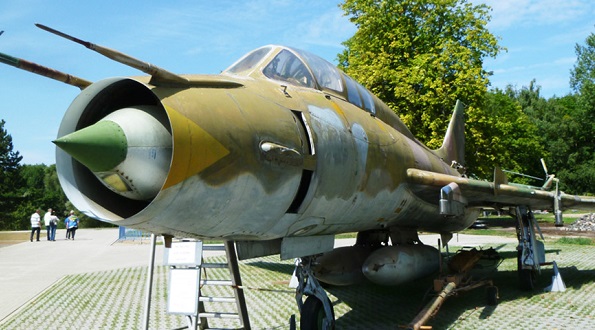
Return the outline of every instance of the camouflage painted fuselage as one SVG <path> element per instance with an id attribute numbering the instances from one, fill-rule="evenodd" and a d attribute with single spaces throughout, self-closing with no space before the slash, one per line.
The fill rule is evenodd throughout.
<path id="1" fill-rule="evenodd" d="M 388 107 L 373 96 L 373 112 L 350 103 L 345 93 L 296 85 L 265 77 L 258 67 L 247 73 L 210 76 L 183 76 L 197 83 L 191 87 L 155 87 L 145 78 L 117 78 L 101 81 L 86 88 L 68 110 L 59 133 L 60 137 L 90 125 L 116 109 L 148 105 L 156 107 L 167 116 L 173 151 L 167 176 L 158 194 L 147 200 L 130 200 L 93 181 L 87 169 L 61 150 L 57 150 L 58 165 L 67 195 L 82 212 L 101 220 L 163 234 L 182 236 L 262 240 L 291 236 L 309 236 L 395 227 L 401 227 L 436 232 L 448 232 L 460 230 L 470 225 L 478 213 L 473 209 L 463 216 L 447 219 L 438 212 L 438 189 L 420 190 L 407 184 L 407 169 L 412 168 L 458 176 L 457 171 L 417 140 Z M 268 63 L 283 47 L 269 53 L 262 63 Z M 137 170 L 150 175 L 150 166 Z"/>

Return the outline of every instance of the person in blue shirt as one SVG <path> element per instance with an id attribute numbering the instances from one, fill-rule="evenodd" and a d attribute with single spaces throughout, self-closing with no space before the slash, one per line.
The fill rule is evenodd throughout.
<path id="1" fill-rule="evenodd" d="M 67 240 L 70 239 L 70 235 L 69 222 L 69 216 L 67 216 L 66 218 L 65 216 L 64 222 L 66 230 L 66 238 Z"/>
<path id="2" fill-rule="evenodd" d="M 74 240 L 75 238 L 76 229 L 78 229 L 79 221 L 78 217 L 75 215 L 73 210 L 71 210 L 69 215 L 65 220 L 65 222 L 67 230 L 67 239 L 71 239 Z"/>

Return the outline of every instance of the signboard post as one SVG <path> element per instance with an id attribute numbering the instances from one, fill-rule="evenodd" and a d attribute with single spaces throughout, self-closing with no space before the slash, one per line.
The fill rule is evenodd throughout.
<path id="1" fill-rule="evenodd" d="M 165 250 L 164 257 L 166 265 L 170 266 L 169 271 L 167 312 L 171 314 L 179 314 L 186 315 L 188 319 L 190 329 L 197 329 L 199 308 L 200 272 L 200 267 L 202 264 L 203 241 L 184 241 L 171 243 L 171 248 Z"/>

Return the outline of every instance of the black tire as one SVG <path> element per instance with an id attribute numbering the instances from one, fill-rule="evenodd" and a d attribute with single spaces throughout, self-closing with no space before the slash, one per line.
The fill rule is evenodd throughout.
<path id="1" fill-rule="evenodd" d="M 496 306 L 498 303 L 498 288 L 495 286 L 488 286 L 486 290 L 487 301 L 487 305 L 490 306 Z"/>
<path id="2" fill-rule="evenodd" d="M 518 273 L 519 279 L 519 285 L 521 290 L 528 291 L 532 291 L 535 289 L 536 279 L 536 275 L 534 270 L 528 269 L 522 269 L 522 251 L 519 250 L 517 256 Z"/>
<path id="3" fill-rule="evenodd" d="M 519 276 L 520 286 L 521 290 L 528 291 L 532 291 L 535 289 L 535 285 L 536 277 L 535 272 L 532 270 L 522 269 L 524 270 L 519 270 Z"/>
<path id="4" fill-rule="evenodd" d="M 324 308 L 322 303 L 317 297 L 313 296 L 308 296 L 302 308 L 300 320 L 300 330 L 323 330 L 322 326 L 325 315 Z M 331 325 L 331 329 L 334 329 L 334 309 L 331 303 L 331 311 L 333 320 L 333 324 Z"/>

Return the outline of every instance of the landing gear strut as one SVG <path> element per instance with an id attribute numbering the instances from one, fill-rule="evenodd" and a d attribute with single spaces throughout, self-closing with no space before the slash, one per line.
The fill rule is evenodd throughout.
<path id="1" fill-rule="evenodd" d="M 543 240 L 539 227 L 530 209 L 523 206 L 518 206 L 515 211 L 517 220 L 517 236 L 519 243 L 517 250 L 517 262 L 520 288 L 523 290 L 534 290 L 537 276 L 540 271 L 540 266 L 545 263 L 545 252 L 543 242 L 536 239 L 535 227 L 538 230 L 542 240 Z"/>
<path id="2" fill-rule="evenodd" d="M 295 274 L 298 280 L 298 285 L 296 291 L 296 300 L 301 314 L 300 323 L 300 329 L 331 330 L 335 329 L 334 310 L 332 305 L 326 293 L 318 281 L 313 275 L 311 267 L 316 257 L 311 256 L 301 258 L 296 266 Z M 305 302 L 302 301 L 303 294 L 307 296 Z"/>

